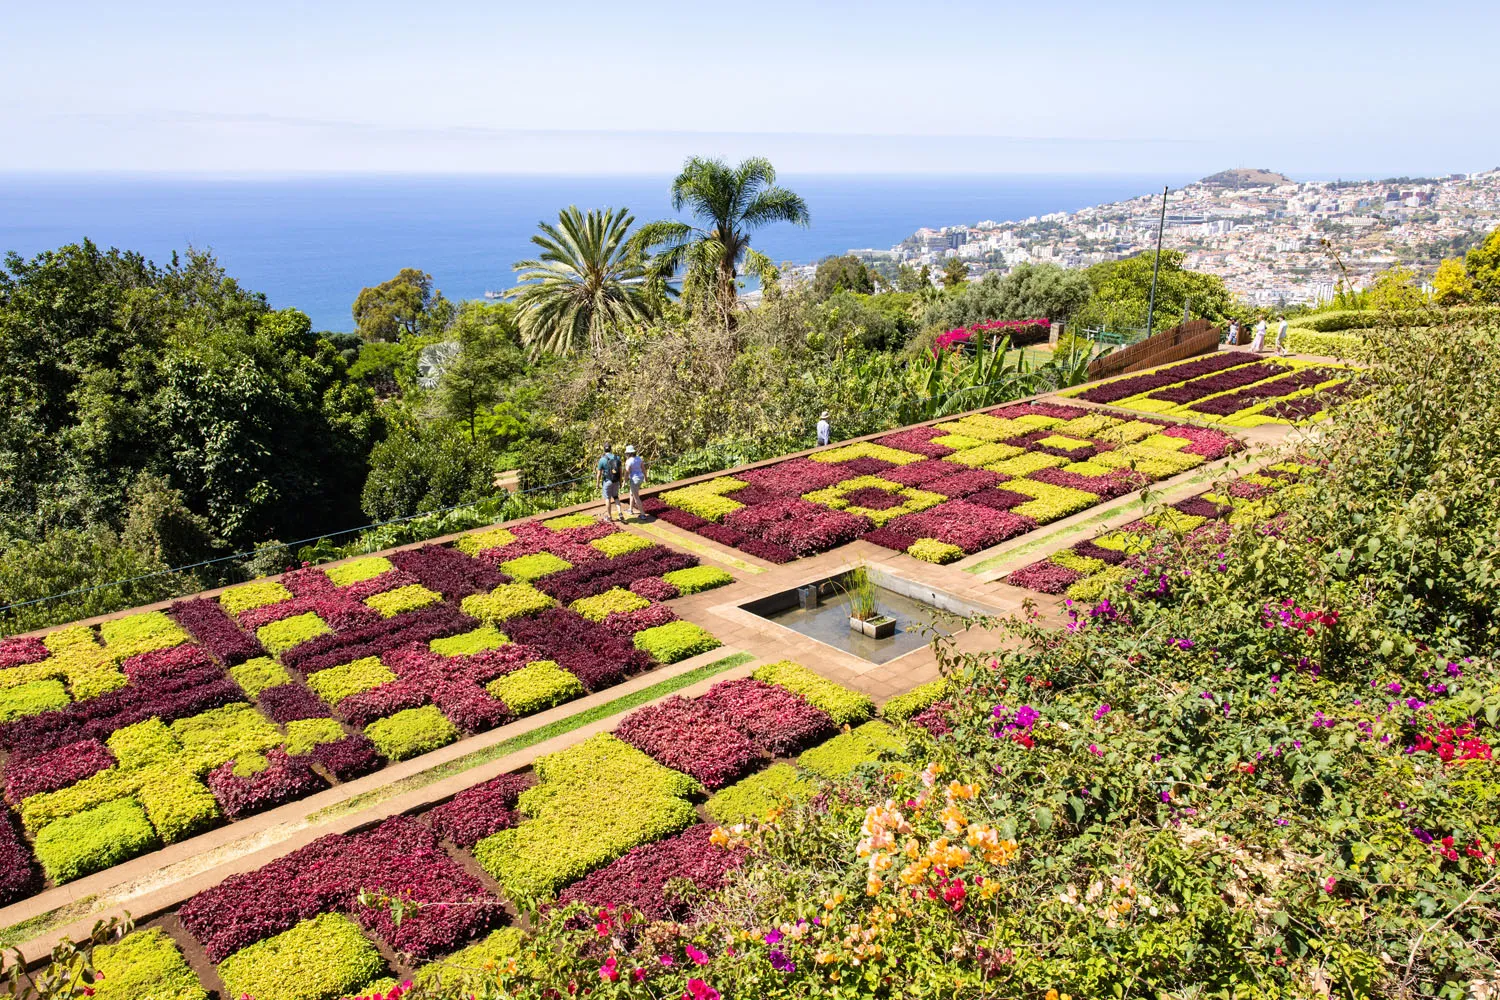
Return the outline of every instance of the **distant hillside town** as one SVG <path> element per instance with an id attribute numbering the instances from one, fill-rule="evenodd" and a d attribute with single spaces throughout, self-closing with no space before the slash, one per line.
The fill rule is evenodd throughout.
<path id="1" fill-rule="evenodd" d="M 1186 267 L 1223 276 L 1230 290 L 1252 305 L 1308 304 L 1331 298 L 1342 277 L 1357 290 L 1378 273 L 1398 264 L 1410 267 L 1425 280 L 1443 257 L 1458 255 L 1500 223 L 1500 169 L 1434 178 L 1296 182 L 1269 170 L 1227 170 L 1167 194 L 1163 247 L 1184 251 Z M 1007 222 L 981 221 L 971 225 L 921 229 L 889 250 L 857 249 L 849 251 L 885 274 L 901 266 L 930 267 L 935 278 L 950 256 L 967 262 L 970 280 L 1029 261 L 1078 268 L 1154 250 L 1162 205 L 1159 192 L 1121 202 Z"/>

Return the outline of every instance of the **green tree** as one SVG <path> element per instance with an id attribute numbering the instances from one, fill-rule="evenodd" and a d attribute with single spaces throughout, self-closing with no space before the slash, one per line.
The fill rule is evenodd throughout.
<path id="1" fill-rule="evenodd" d="M 471 444 L 477 444 L 477 429 L 481 413 L 493 407 L 503 398 L 506 381 L 524 369 L 524 360 L 517 342 L 516 329 L 509 304 L 492 305 L 472 301 L 463 305 L 450 330 L 458 351 L 439 376 L 437 391 L 438 402 L 445 416 L 467 428 Z"/>
<path id="2" fill-rule="evenodd" d="M 830 256 L 818 262 L 813 281 L 813 294 L 820 299 L 826 299 L 838 292 L 845 291 L 871 295 L 875 290 L 874 276 L 869 268 L 858 257 L 852 255 Z"/>
<path id="3" fill-rule="evenodd" d="M 1395 266 L 1380 273 L 1369 289 L 1369 308 L 1391 312 L 1403 311 L 1421 308 L 1426 304 L 1426 298 L 1418 283 L 1415 272 L 1405 266 Z"/>
<path id="4" fill-rule="evenodd" d="M 1465 257 L 1465 269 L 1473 286 L 1474 301 L 1480 303 L 1500 303 L 1500 228 L 1496 228 L 1480 245 L 1469 250 Z"/>
<path id="5" fill-rule="evenodd" d="M 480 499 L 493 492 L 493 457 L 486 447 L 475 447 L 453 423 L 429 422 L 413 425 L 400 424 L 370 453 L 370 472 L 359 498 L 364 511 L 372 520 L 381 521 L 435 510 Z"/>
<path id="6" fill-rule="evenodd" d="M 896 291 L 904 293 L 917 293 L 930 284 L 929 269 L 924 266 L 921 272 L 908 265 L 901 265 L 896 273 L 895 286 Z"/>
<path id="7" fill-rule="evenodd" d="M 702 225 L 667 219 L 645 225 L 637 235 L 636 244 L 648 257 L 652 275 L 663 281 L 685 269 L 684 283 L 712 298 L 722 326 L 733 331 L 737 321 L 739 267 L 759 276 L 775 270 L 770 260 L 750 247 L 752 230 L 780 220 L 806 227 L 811 220 L 803 198 L 776 183 L 776 172 L 769 160 L 753 156 L 732 168 L 720 159 L 690 158 L 670 188 L 675 211 L 689 209 Z"/>
<path id="8" fill-rule="evenodd" d="M 452 316 L 454 306 L 438 291 L 434 291 L 432 275 L 413 268 L 402 268 L 395 277 L 378 285 L 362 288 L 351 309 L 360 335 L 370 340 L 395 341 L 407 336 L 438 331 L 444 328 Z"/>
<path id="9" fill-rule="evenodd" d="M 1003 277 L 992 272 L 977 282 L 967 283 L 957 293 L 945 297 L 929 307 L 924 316 L 925 325 L 951 329 L 986 320 L 1048 318 L 1055 321 L 1068 319 L 1088 301 L 1093 293 L 1087 277 L 1081 271 L 1065 269 L 1055 264 L 1033 264 L 1028 262 L 1018 265 Z"/>
<path id="10" fill-rule="evenodd" d="M 1469 302 L 1474 294 L 1474 284 L 1465 268 L 1463 258 L 1449 258 L 1441 261 L 1433 277 L 1434 301 L 1441 306 L 1461 305 Z"/>
<path id="11" fill-rule="evenodd" d="M 567 354 L 586 347 L 597 351 L 626 328 L 644 322 L 652 312 L 646 273 L 627 239 L 634 217 L 623 209 L 590 210 L 586 216 L 574 205 L 560 213 L 557 225 L 539 223 L 540 234 L 530 240 L 542 250 L 538 258 L 515 263 L 521 286 L 513 294 L 518 311 L 521 339 L 535 351 Z"/>
<path id="12" fill-rule="evenodd" d="M 945 260 L 940 278 L 945 288 L 950 290 L 966 283 L 969 271 L 969 267 L 967 263 L 955 255 Z"/>
<path id="13" fill-rule="evenodd" d="M 1093 298 L 1074 320 L 1084 325 L 1110 328 L 1139 327 L 1146 322 L 1155 258 L 1154 253 L 1143 253 L 1123 260 L 1096 264 L 1084 272 L 1094 292 Z M 1158 280 L 1152 333 L 1178 325 L 1185 311 L 1195 317 L 1222 323 L 1233 305 L 1231 296 L 1221 277 L 1185 269 L 1182 265 L 1185 256 L 1179 250 L 1162 251 Z"/>

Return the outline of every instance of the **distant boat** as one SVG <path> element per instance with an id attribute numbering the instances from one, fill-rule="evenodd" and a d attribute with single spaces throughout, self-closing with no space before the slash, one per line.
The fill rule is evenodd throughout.
<path id="1" fill-rule="evenodd" d="M 502 291 L 486 290 L 483 293 L 483 297 L 488 300 L 495 300 L 504 298 L 507 293 Z"/>

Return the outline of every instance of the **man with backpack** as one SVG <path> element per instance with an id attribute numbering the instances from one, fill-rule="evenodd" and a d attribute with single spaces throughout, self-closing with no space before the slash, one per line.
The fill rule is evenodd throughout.
<path id="1" fill-rule="evenodd" d="M 619 490 L 622 477 L 622 465 L 619 458 L 614 454 L 612 445 L 606 445 L 603 454 L 596 467 L 596 485 L 601 491 L 605 506 L 606 521 L 614 521 L 614 511 L 619 507 Z M 623 510 L 620 510 L 620 521 L 624 521 Z"/>

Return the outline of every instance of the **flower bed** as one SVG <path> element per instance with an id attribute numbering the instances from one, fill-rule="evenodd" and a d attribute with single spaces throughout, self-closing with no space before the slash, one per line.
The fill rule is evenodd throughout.
<path id="1" fill-rule="evenodd" d="M 559 904 L 580 901 L 594 907 L 614 907 L 635 910 L 649 920 L 663 920 L 683 914 L 684 901 L 669 889 L 669 882 L 684 878 L 702 891 L 711 891 L 721 885 L 725 873 L 743 864 L 744 849 L 730 850 L 710 842 L 713 824 L 699 824 L 664 840 L 634 848 L 618 859 L 575 883 L 559 896 Z"/>
<path id="2" fill-rule="evenodd" d="M 644 651 L 659 663 L 670 664 L 718 648 L 722 643 L 705 630 L 690 622 L 678 620 L 643 630 L 634 634 L 632 640 L 637 649 Z"/>
<path id="3" fill-rule="evenodd" d="M 711 708 L 746 734 L 765 752 L 773 756 L 783 756 L 797 751 L 831 734 L 836 727 L 830 715 L 787 687 L 752 678 L 719 682 L 699 699 L 700 703 Z"/>
<path id="4" fill-rule="evenodd" d="M 781 661 L 763 665 L 754 671 L 754 679 L 779 686 L 800 696 L 812 705 L 826 713 L 836 725 L 845 725 L 860 722 L 875 714 L 873 702 L 866 696 L 830 681 L 800 665 L 790 661 Z"/>

